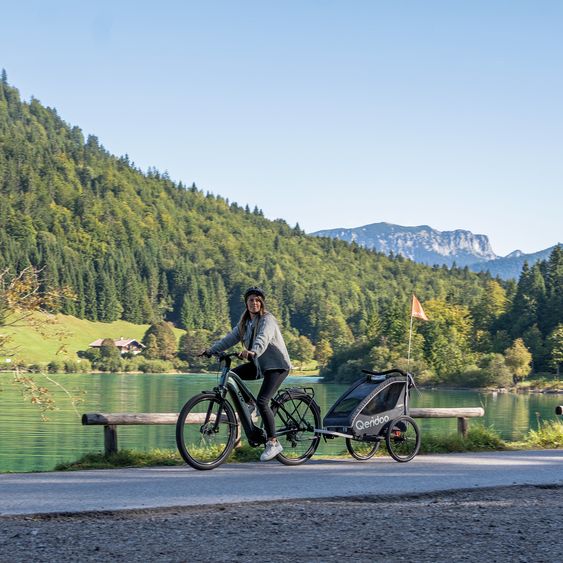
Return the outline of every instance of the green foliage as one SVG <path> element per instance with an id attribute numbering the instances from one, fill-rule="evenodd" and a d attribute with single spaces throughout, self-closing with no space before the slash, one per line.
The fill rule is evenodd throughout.
<path id="1" fill-rule="evenodd" d="M 113 339 L 105 338 L 102 342 L 100 346 L 100 358 L 104 360 L 116 359 L 120 359 L 120 353 L 118 348 L 117 348 Z"/>
<path id="2" fill-rule="evenodd" d="M 504 356 L 500 354 L 490 353 L 482 357 L 478 365 L 468 366 L 453 376 L 449 381 L 456 386 L 471 387 L 498 387 L 503 388 L 510 387 L 513 383 L 513 378 L 512 373 L 506 364 Z"/>
<path id="3" fill-rule="evenodd" d="M 172 360 L 176 354 L 177 348 L 176 338 L 170 324 L 166 322 L 162 321 L 150 325 L 143 338 L 143 343 L 146 347 L 144 355 L 149 359 Z"/>
<path id="4" fill-rule="evenodd" d="M 64 363 L 61 361 L 56 360 L 52 360 L 47 366 L 47 369 L 48 373 L 55 374 L 60 373 L 64 373 L 65 369 L 64 368 Z"/>
<path id="5" fill-rule="evenodd" d="M 58 464 L 55 468 L 56 471 L 67 471 L 92 469 L 107 469 L 125 467 L 177 466 L 185 464 L 176 450 L 153 450 L 149 452 L 136 451 L 124 449 L 108 456 L 101 453 L 92 453 L 86 454 L 79 459 L 73 462 L 65 462 Z"/>
<path id="6" fill-rule="evenodd" d="M 233 462 L 255 462 L 259 461 L 260 456 L 263 450 L 261 448 L 253 447 L 249 446 L 247 443 L 243 442 L 241 446 L 234 449 L 230 456 L 228 461 Z"/>
<path id="7" fill-rule="evenodd" d="M 557 420 L 541 423 L 537 431 L 530 430 L 526 438 L 526 442 L 529 446 L 543 448 L 552 449 L 563 448 L 563 423 Z"/>
<path id="8" fill-rule="evenodd" d="M 163 360 L 155 359 L 149 359 L 142 361 L 138 364 L 138 368 L 141 372 L 146 373 L 166 373 L 174 370 L 174 365 L 172 362 Z"/>
<path id="9" fill-rule="evenodd" d="M 559 323 L 555 328 L 548 337 L 547 342 L 549 348 L 551 352 L 551 366 L 555 368 L 558 376 L 560 373 L 560 367 L 563 362 L 563 323 Z"/>
<path id="10" fill-rule="evenodd" d="M 527 376 L 530 372 L 530 365 L 532 358 L 532 356 L 526 347 L 522 339 L 518 338 L 514 342 L 512 346 L 505 351 L 505 361 L 507 366 L 516 377 L 523 378 Z"/>
<path id="11" fill-rule="evenodd" d="M 0 84 L 0 272 L 7 266 L 21 270 L 29 264 L 43 272 L 42 290 L 69 288 L 72 293 L 49 304 L 49 311 L 107 323 L 121 319 L 144 324 L 168 321 L 189 331 L 223 332 L 236 323 L 242 309 L 241 294 L 248 285 L 261 284 L 268 294 L 268 306 L 281 322 L 285 334 L 301 335 L 312 343 L 320 363 L 339 380 L 353 376 L 358 367 L 373 367 L 369 350 L 378 346 L 377 362 L 404 362 L 407 354 L 410 296 L 414 291 L 423 302 L 431 322 L 415 323 L 411 360 L 438 382 L 450 383 L 456 374 L 478 363 L 480 353 L 501 352 L 521 337 L 532 352 L 535 370 L 557 369 L 558 339 L 548 338 L 563 320 L 563 254 L 558 246 L 547 261 L 524 270 L 517 286 L 457 268 L 430 268 L 396 256 L 390 257 L 336 240 L 306 236 L 297 224 L 293 229 L 284 220 L 265 220 L 263 213 L 171 180 L 154 168 L 142 172 L 126 157 L 116 157 L 107 152 L 94 135 L 85 139 L 80 129 L 64 122 L 53 109 L 43 107 L 37 100 L 22 103 L 18 91 L 4 79 Z M 173 359 L 176 349 L 158 340 L 147 352 L 147 358 Z M 0 319 L 6 308 L 0 291 Z"/>
<path id="12" fill-rule="evenodd" d="M 471 424 L 465 438 L 458 433 L 435 437 L 431 436 L 424 436 L 421 442 L 421 446 L 420 453 L 449 453 L 469 451 L 477 451 L 502 450 L 507 449 L 507 445 L 501 438 L 497 431 L 492 428 L 477 424 Z"/>
<path id="13" fill-rule="evenodd" d="M 213 361 L 204 357 L 200 357 L 201 352 L 209 347 L 209 343 L 214 339 L 209 331 L 201 329 L 197 330 L 189 331 L 180 337 L 178 355 L 180 359 L 187 362 L 191 368 L 200 369 L 207 369 Z"/>
<path id="14" fill-rule="evenodd" d="M 331 358 L 333 354 L 333 350 L 329 342 L 325 339 L 321 339 L 315 348 L 314 358 L 318 363 L 320 367 L 325 367 Z"/>
<path id="15" fill-rule="evenodd" d="M 287 341 L 288 348 L 288 352 L 291 358 L 301 363 L 301 369 L 303 368 L 303 364 L 309 362 L 313 359 L 315 352 L 315 348 L 309 339 L 302 335 Z"/>

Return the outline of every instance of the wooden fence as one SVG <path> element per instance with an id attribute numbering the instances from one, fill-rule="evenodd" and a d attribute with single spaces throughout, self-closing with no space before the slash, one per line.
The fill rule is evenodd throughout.
<path id="1" fill-rule="evenodd" d="M 157 425 L 164 424 L 169 425 L 176 424 L 178 413 L 87 413 L 82 415 L 82 424 L 87 426 L 100 425 L 104 427 L 104 450 L 106 455 L 117 452 L 118 446 L 117 427 L 123 425 Z M 458 424 L 458 432 L 463 436 L 467 436 L 468 426 L 468 418 L 484 417 L 484 408 L 479 407 L 475 408 L 409 408 L 409 414 L 414 418 L 457 418 Z M 200 424 L 204 422 L 205 413 L 197 414 L 188 415 L 187 423 Z"/>

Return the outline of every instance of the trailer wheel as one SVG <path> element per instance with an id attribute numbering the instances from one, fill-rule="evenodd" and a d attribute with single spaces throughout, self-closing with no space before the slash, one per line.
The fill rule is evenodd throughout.
<path id="1" fill-rule="evenodd" d="M 409 416 L 403 415 L 392 421 L 389 424 L 386 435 L 386 445 L 390 455 L 398 462 L 407 462 L 413 459 L 419 451 L 420 445 L 420 431 L 415 421 Z"/>
<path id="2" fill-rule="evenodd" d="M 365 461 L 370 459 L 374 456 L 378 449 L 381 441 L 369 442 L 363 441 L 346 438 L 346 447 L 351 456 L 360 461 Z"/>

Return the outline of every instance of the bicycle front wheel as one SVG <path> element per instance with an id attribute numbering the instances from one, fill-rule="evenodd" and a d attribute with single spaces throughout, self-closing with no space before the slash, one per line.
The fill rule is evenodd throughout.
<path id="1" fill-rule="evenodd" d="M 180 413 L 176 426 L 176 440 L 178 449 L 183 459 L 192 467 L 199 470 L 208 470 L 213 469 L 223 463 L 229 456 L 235 444 L 237 433 L 237 421 L 232 407 L 229 402 L 211 393 L 203 393 L 193 397 L 185 404 Z"/>
<path id="2" fill-rule="evenodd" d="M 392 421 L 389 425 L 386 436 L 386 445 L 390 455 L 398 462 L 407 462 L 413 459 L 419 451 L 420 445 L 420 431 L 415 421 L 409 416 L 404 415 Z"/>
<path id="3" fill-rule="evenodd" d="M 321 419 L 320 410 L 313 398 L 308 395 L 293 395 L 287 394 L 276 404 L 272 408 L 274 415 L 276 427 L 276 435 L 284 450 L 275 459 L 286 465 L 297 465 L 305 462 L 315 453 L 320 441 L 320 435 L 316 434 L 314 430 L 321 427 Z"/>

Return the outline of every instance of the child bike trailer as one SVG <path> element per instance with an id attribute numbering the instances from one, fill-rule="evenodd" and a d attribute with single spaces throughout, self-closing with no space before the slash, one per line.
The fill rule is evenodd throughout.
<path id="1" fill-rule="evenodd" d="M 362 370 L 366 375 L 354 382 L 335 403 L 324 418 L 322 434 L 327 438 L 345 437 L 348 450 L 355 459 L 365 460 L 371 458 L 376 452 L 381 441 L 385 440 L 390 455 L 396 460 L 402 462 L 410 461 L 418 452 L 420 445 L 420 432 L 416 423 L 409 415 L 409 390 L 415 385 L 412 375 L 399 369 L 392 369 L 380 372 Z"/>

